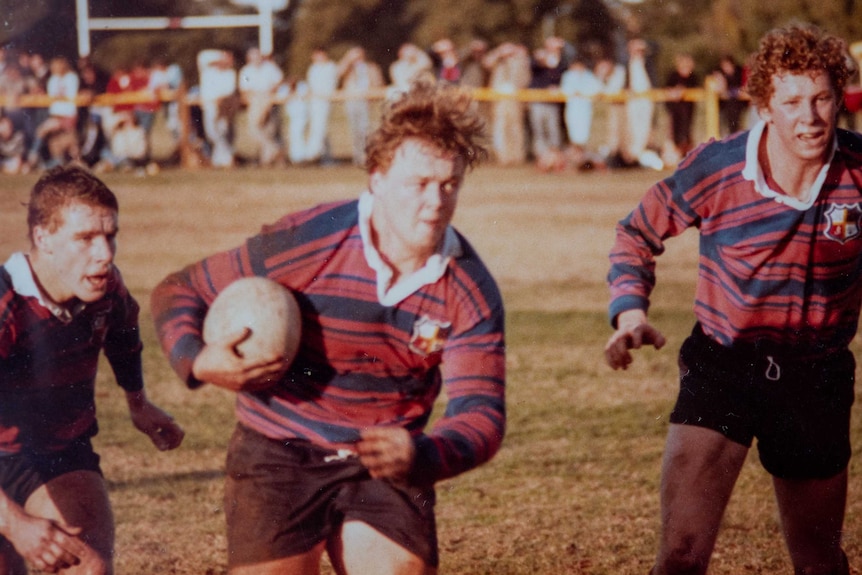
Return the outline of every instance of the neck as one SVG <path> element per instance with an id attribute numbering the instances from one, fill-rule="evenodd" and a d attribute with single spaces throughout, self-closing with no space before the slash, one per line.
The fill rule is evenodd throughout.
<path id="1" fill-rule="evenodd" d="M 62 297 L 53 286 L 56 284 L 55 279 L 50 266 L 44 265 L 36 251 L 31 251 L 27 257 L 32 273 L 33 279 L 42 295 L 42 297 L 59 306 L 64 306 L 70 304 L 71 297 Z"/>
<path id="2" fill-rule="evenodd" d="M 766 178 L 775 182 L 785 194 L 803 202 L 807 200 L 811 192 L 811 189 L 826 161 L 825 157 L 807 161 L 785 161 L 784 156 L 778 148 L 778 144 L 768 137 L 768 125 L 760 142 L 758 157 L 761 167 Z"/>
<path id="3" fill-rule="evenodd" d="M 382 259 L 393 271 L 393 283 L 398 281 L 402 277 L 408 276 L 414 273 L 426 265 L 428 258 L 434 253 L 420 254 L 413 253 L 408 250 L 402 248 L 398 242 L 388 242 L 372 229 L 372 238 L 375 246 Z"/>

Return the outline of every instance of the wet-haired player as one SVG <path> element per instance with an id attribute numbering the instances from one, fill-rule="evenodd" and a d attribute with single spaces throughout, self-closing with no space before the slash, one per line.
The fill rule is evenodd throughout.
<path id="1" fill-rule="evenodd" d="M 499 449 L 505 429 L 503 305 L 496 284 L 472 247 L 450 224 L 467 169 L 484 157 L 481 121 L 473 101 L 458 90 L 421 83 L 389 106 L 367 146 L 368 189 L 358 199 L 329 204 L 286 216 L 234 250 L 217 254 L 168 277 L 153 293 L 153 311 L 161 341 L 176 371 L 191 388 L 208 383 L 236 391 L 238 424 L 228 450 L 225 502 L 228 533 L 229 570 L 232 575 L 318 573 L 322 553 L 327 552 L 338 573 L 435 574 L 438 565 L 434 483 L 485 463 Z M 301 351 L 284 376 L 279 356 L 256 364 L 236 355 L 234 347 L 246 334 L 224 334 L 223 342 L 202 343 L 201 320 L 217 293 L 238 277 L 252 275 L 270 277 L 294 291 L 302 309 L 303 329 Z M 444 387 L 448 401 L 446 413 L 426 431 L 433 404 Z"/>
<path id="2" fill-rule="evenodd" d="M 108 495 L 91 439 L 98 431 L 95 415 L 94 388 L 99 355 L 103 350 L 126 397 L 132 422 L 161 450 L 173 449 L 181 443 L 184 433 L 171 417 L 150 402 L 144 394 L 137 306 L 113 263 L 118 229 L 118 205 L 116 197 L 102 182 L 81 167 L 59 167 L 45 173 L 33 187 L 28 204 L 29 253 L 15 252 L 0 268 L 0 575 L 26 574 L 28 564 L 40 570 L 73 574 L 112 574 L 114 524 Z"/>

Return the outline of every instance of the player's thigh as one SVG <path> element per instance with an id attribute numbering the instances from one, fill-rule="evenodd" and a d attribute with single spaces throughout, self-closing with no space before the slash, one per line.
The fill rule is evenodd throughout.
<path id="1" fill-rule="evenodd" d="M 19 555 L 9 541 L 0 536 L 0 575 L 26 575 L 27 571 L 23 558 Z"/>
<path id="2" fill-rule="evenodd" d="M 318 575 L 320 571 L 320 562 L 326 543 L 322 543 L 306 553 L 260 563 L 248 564 L 234 566 L 229 569 L 229 575 Z"/>
<path id="3" fill-rule="evenodd" d="M 53 520 L 64 526 L 77 527 L 82 530 L 80 537 L 92 554 L 82 559 L 82 563 L 79 567 L 69 570 L 68 573 L 78 573 L 101 572 L 94 565 L 104 564 L 104 572 L 110 574 L 115 535 L 113 514 L 103 477 L 98 472 L 81 470 L 60 475 L 38 488 L 27 500 L 24 508 L 31 514 Z"/>
<path id="4" fill-rule="evenodd" d="M 773 481 L 780 514 L 782 527 L 789 551 L 795 567 L 806 572 L 818 565 L 840 564 L 841 560 L 840 544 L 846 504 L 848 475 L 846 469 L 833 477 L 825 479 L 805 479 L 801 480 L 774 478 Z"/>
<path id="5" fill-rule="evenodd" d="M 333 565 L 338 573 L 344 575 L 359 575 L 370 573 L 381 575 L 436 575 L 437 569 L 428 565 L 420 558 L 381 533 L 366 523 L 359 521 L 347 521 L 343 525 L 338 537 L 330 543 L 329 552 Z"/>
<path id="6" fill-rule="evenodd" d="M 665 553 L 692 553 L 696 555 L 708 555 L 711 551 L 720 522 L 739 473 L 747 455 L 748 447 L 732 441 L 717 432 L 710 429 L 688 425 L 672 424 L 669 429 L 662 469 L 661 500 L 663 525 L 662 542 Z"/>

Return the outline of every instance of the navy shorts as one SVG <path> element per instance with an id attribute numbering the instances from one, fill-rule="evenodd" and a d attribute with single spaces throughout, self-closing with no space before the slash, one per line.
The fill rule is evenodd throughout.
<path id="1" fill-rule="evenodd" d="M 850 412 L 854 401 L 855 359 L 848 349 L 815 359 L 803 359 L 799 353 L 781 354 L 760 346 L 729 348 L 711 340 L 697 325 L 680 349 L 680 392 L 670 418 L 671 423 L 694 425 L 714 430 L 749 448 L 756 436 L 760 459 L 765 469 L 777 478 L 804 479 L 829 478 L 844 470 L 850 459 Z"/>
<path id="2" fill-rule="evenodd" d="M 438 566 L 438 550 L 434 510 L 435 494 L 433 488 L 405 485 L 372 478 L 355 456 L 346 456 L 301 440 L 279 441 L 268 438 L 239 424 L 231 438 L 226 465 L 225 508 L 227 523 L 229 567 L 265 562 L 305 553 L 337 533 L 344 522 L 354 520 L 366 523 L 431 566 Z"/>
<path id="3" fill-rule="evenodd" d="M 9 497 L 22 506 L 37 489 L 55 478 L 65 474 L 77 471 L 92 471 L 102 475 L 99 455 L 94 452 L 89 437 L 77 441 L 62 451 L 37 454 L 31 453 L 21 453 L 0 457 L 0 487 Z"/>

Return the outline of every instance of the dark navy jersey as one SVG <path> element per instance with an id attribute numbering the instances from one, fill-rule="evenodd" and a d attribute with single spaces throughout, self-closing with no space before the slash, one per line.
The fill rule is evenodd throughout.
<path id="1" fill-rule="evenodd" d="M 99 355 L 104 350 L 119 384 L 128 391 L 137 391 L 143 387 L 141 367 L 141 344 L 138 328 L 138 305 L 126 289 L 118 271 L 114 267 L 107 294 L 96 302 L 78 305 L 75 312 L 62 319 L 50 311 L 37 296 L 26 290 L 26 296 L 15 290 L 17 286 L 33 282 L 23 254 L 16 254 L 0 271 L 0 456 L 24 450 L 38 452 L 61 450 L 78 438 L 95 435 L 97 429 L 94 399 L 94 387 Z M 18 265 L 9 265 L 16 260 Z"/>

